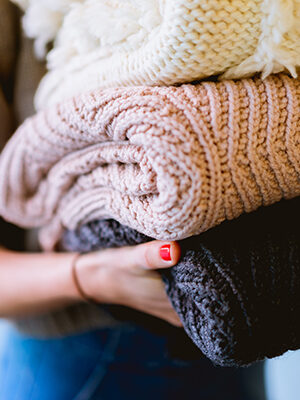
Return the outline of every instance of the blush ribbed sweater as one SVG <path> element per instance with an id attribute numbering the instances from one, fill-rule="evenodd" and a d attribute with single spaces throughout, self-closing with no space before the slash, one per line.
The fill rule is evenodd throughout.
<path id="1" fill-rule="evenodd" d="M 246 365 L 265 358 L 278 356 L 286 351 L 300 348 L 300 260 L 299 215 L 300 197 L 289 201 L 284 201 L 267 208 L 262 208 L 254 213 L 242 216 L 235 221 L 227 222 L 199 236 L 187 239 L 181 243 L 183 254 L 179 264 L 172 269 L 161 271 L 169 298 L 182 321 L 186 332 L 203 353 L 215 363 L 224 366 L 234 366 Z M 67 250 L 88 251 L 111 247 L 137 244 L 151 239 L 112 220 L 90 222 L 75 231 L 66 232 L 62 242 L 62 247 Z M 185 342 L 177 341 L 177 347 L 185 349 Z"/>
<path id="2" fill-rule="evenodd" d="M 64 228 L 73 229 L 95 219 L 112 218 L 150 237 L 166 240 L 180 239 L 201 233 L 227 219 L 233 219 L 245 212 L 253 211 L 263 205 L 269 205 L 283 198 L 288 199 L 300 195 L 300 81 L 284 75 L 272 75 L 263 81 L 258 78 L 174 87 L 147 87 L 100 90 L 80 96 L 30 118 L 19 128 L 2 153 L 0 161 L 0 214 L 8 220 L 24 227 L 45 227 L 42 241 L 44 248 L 49 249 L 59 240 Z"/>

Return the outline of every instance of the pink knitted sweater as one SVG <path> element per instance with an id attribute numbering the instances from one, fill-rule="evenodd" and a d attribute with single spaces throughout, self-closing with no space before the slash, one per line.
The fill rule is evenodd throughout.
<path id="1" fill-rule="evenodd" d="M 244 212 L 250 212 L 263 205 L 269 205 L 283 198 L 291 198 L 300 195 L 300 80 L 292 79 L 285 75 L 273 75 L 265 80 L 249 79 L 173 87 L 146 87 L 100 90 L 77 97 L 28 119 L 18 130 L 5 148 L 0 160 L 0 212 L 5 219 L 24 227 L 43 227 L 42 245 L 49 250 L 56 242 L 64 228 L 73 229 L 88 221 L 103 218 L 112 218 L 151 237 L 164 240 L 179 239 L 200 233 L 227 219 L 235 218 Z"/>

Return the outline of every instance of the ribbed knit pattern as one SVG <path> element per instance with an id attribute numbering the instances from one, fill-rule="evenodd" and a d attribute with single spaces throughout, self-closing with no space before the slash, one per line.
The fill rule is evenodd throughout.
<path id="1" fill-rule="evenodd" d="M 161 270 L 169 297 L 183 323 L 186 332 L 203 353 L 215 363 L 223 366 L 246 365 L 266 357 L 275 357 L 289 350 L 294 350 L 300 348 L 300 326 L 299 322 L 300 304 L 300 256 L 299 222 L 295 215 L 299 215 L 300 198 L 284 201 L 265 209 L 263 208 L 250 215 L 244 215 L 234 221 L 227 222 L 212 230 L 199 236 L 187 239 L 181 243 L 183 255 L 178 265 L 170 270 Z M 90 222 L 75 231 L 66 232 L 62 242 L 63 248 L 72 251 L 89 251 L 105 248 L 137 244 L 151 239 L 112 220 Z M 176 346 L 182 346 L 179 341 Z"/>
<path id="2" fill-rule="evenodd" d="M 269 205 L 283 198 L 289 199 L 300 194 L 300 112 L 300 81 L 283 75 L 274 75 L 265 80 L 255 79 L 159 88 L 126 88 L 98 91 L 82 95 L 28 119 L 18 130 L 3 152 L 0 161 L 0 211 L 2 216 L 13 223 L 26 227 L 43 226 L 45 230 L 41 237 L 44 248 L 51 249 L 61 235 L 63 228 L 73 229 L 95 219 L 112 218 L 150 237 L 163 240 L 180 239 L 201 233 L 227 219 L 233 219 L 245 212 L 253 211 L 263 205 Z"/>
<path id="3" fill-rule="evenodd" d="M 192 81 L 218 74 L 225 73 L 227 78 L 241 78 L 261 71 L 266 75 L 288 70 L 296 77 L 296 67 L 300 67 L 300 0 L 137 0 L 42 0 L 12 0 L 22 6 L 25 12 L 23 25 L 28 36 L 36 39 L 36 49 L 39 56 L 44 54 L 47 42 L 54 41 L 54 45 L 47 58 L 49 72 L 43 80 L 36 97 L 36 106 L 41 109 L 87 90 L 109 87 L 147 85 L 170 85 Z"/>

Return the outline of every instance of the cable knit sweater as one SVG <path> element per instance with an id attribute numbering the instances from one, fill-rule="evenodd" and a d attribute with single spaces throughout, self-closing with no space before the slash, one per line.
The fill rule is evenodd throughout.
<path id="1" fill-rule="evenodd" d="M 28 119 L 18 130 L 3 151 L 0 161 L 0 213 L 5 219 L 24 227 L 45 227 L 41 237 L 44 248 L 51 249 L 59 239 L 64 228 L 73 229 L 94 219 L 111 218 L 148 236 L 159 239 L 180 239 L 201 233 L 227 219 L 233 219 L 245 212 L 253 211 L 263 205 L 269 205 L 283 198 L 289 199 L 300 194 L 300 166 L 299 159 L 300 137 L 300 81 L 284 75 L 272 75 L 264 80 L 250 79 L 161 88 L 126 88 L 98 91 L 82 95 Z"/>
<path id="2" fill-rule="evenodd" d="M 300 0 L 294 0 L 137 0 L 12 0 L 21 6 L 25 12 L 23 25 L 28 36 L 36 39 L 36 50 L 39 57 L 44 55 L 47 42 L 54 41 L 54 45 L 47 58 L 49 72 L 43 80 L 36 97 L 36 107 L 43 108 L 86 90 L 108 87 L 146 85 L 168 85 L 188 82 L 217 74 L 225 73 L 226 78 L 239 78 L 263 71 L 264 76 L 286 70 L 296 77 L 296 68 L 300 66 Z"/>
<path id="3" fill-rule="evenodd" d="M 170 270 L 161 270 L 166 285 L 166 289 L 174 307 L 182 320 L 186 332 L 207 357 L 215 363 L 223 366 L 246 365 L 261 359 L 280 355 L 286 351 L 300 348 L 300 326 L 299 322 L 300 304 L 300 259 L 299 216 L 300 197 L 293 200 L 281 202 L 268 208 L 263 208 L 250 215 L 244 215 L 235 221 L 227 222 L 202 235 L 187 239 L 181 243 L 183 255 L 177 266 Z M 145 236 L 112 220 L 104 221 L 93 221 L 75 231 L 66 232 L 61 246 L 67 250 L 88 251 L 110 247 L 132 245 L 150 240 Z M 176 346 L 181 347 L 181 341 Z"/>

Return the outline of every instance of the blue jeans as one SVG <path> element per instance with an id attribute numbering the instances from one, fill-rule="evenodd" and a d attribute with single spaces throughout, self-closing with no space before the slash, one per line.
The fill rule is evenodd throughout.
<path id="1" fill-rule="evenodd" d="M 173 358 L 166 351 L 166 338 L 150 332 L 139 326 L 130 325 L 117 328 L 99 330 L 58 339 L 39 340 L 23 336 L 11 326 L 2 329 L 0 348 L 0 400 L 151 400 L 185 399 L 210 400 L 256 400 L 264 398 L 262 394 L 250 393 L 249 382 L 254 379 L 258 393 L 263 389 L 257 387 L 260 374 L 256 368 L 245 369 L 217 368 L 210 361 L 204 358 L 192 361 Z"/>

